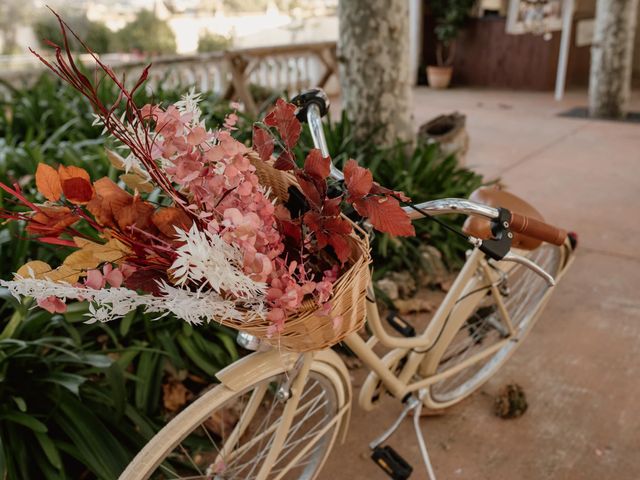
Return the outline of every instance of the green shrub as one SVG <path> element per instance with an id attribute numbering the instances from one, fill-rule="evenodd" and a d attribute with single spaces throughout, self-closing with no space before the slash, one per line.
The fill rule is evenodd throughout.
<path id="1" fill-rule="evenodd" d="M 165 422 L 172 412 L 163 407 L 163 385 L 180 383 L 195 394 L 215 381 L 214 373 L 239 357 L 230 331 L 216 325 L 196 329 L 178 319 L 168 318 L 157 321 L 133 312 L 117 323 L 106 325 L 89 325 L 82 323 L 88 306 L 83 303 L 73 304 L 65 315 L 51 315 L 32 306 L 28 301 L 20 304 L 3 292 L 5 302 L 0 309 L 5 318 L 0 338 L 0 474 L 7 479 L 44 478 L 98 478 L 108 480 L 116 478 L 130 460 Z"/>
<path id="2" fill-rule="evenodd" d="M 211 32 L 207 32 L 199 37 L 198 42 L 197 51 L 202 53 L 205 52 L 221 51 L 229 48 L 232 44 L 232 40 L 226 36 L 217 34 Z"/>
<path id="3" fill-rule="evenodd" d="M 148 54 L 171 54 L 176 52 L 176 42 L 175 35 L 166 21 L 159 19 L 151 10 L 140 10 L 136 15 L 135 19 L 127 24 L 117 32 L 116 39 L 117 51 L 127 52 L 136 51 Z"/>
<path id="4" fill-rule="evenodd" d="M 85 43 L 91 47 L 91 49 L 98 53 L 105 53 L 112 52 L 114 47 L 115 34 L 103 23 L 89 20 L 84 14 L 74 14 L 70 12 L 63 14 L 64 19 Z M 46 46 L 46 40 L 62 45 L 63 40 L 58 21 L 56 17 L 48 13 L 35 21 L 33 25 L 34 32 L 41 46 Z M 73 49 L 78 51 L 82 50 L 82 45 L 74 38 L 69 38 L 70 44 Z"/>

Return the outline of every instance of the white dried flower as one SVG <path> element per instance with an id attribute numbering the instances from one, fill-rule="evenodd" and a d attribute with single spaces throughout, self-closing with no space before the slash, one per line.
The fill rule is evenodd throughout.
<path id="1" fill-rule="evenodd" d="M 201 100 L 202 93 L 198 92 L 197 94 L 195 91 L 195 87 L 192 87 L 189 92 L 183 95 L 180 100 L 174 104 L 180 113 L 185 114 L 192 114 L 191 124 L 195 125 L 199 124 L 202 113 L 199 107 L 199 103 Z"/>
<path id="2" fill-rule="evenodd" d="M 200 231 L 194 223 L 188 232 L 176 228 L 177 240 L 185 243 L 176 250 L 177 257 L 170 269 L 178 285 L 184 285 L 188 280 L 202 287 L 208 286 L 217 293 L 228 292 L 239 298 L 262 300 L 267 284 L 250 279 L 242 270 L 243 256 L 238 248 L 225 242 L 219 235 L 206 231 Z"/>
<path id="3" fill-rule="evenodd" d="M 41 301 L 53 295 L 62 300 L 85 300 L 90 302 L 87 323 L 106 322 L 123 316 L 140 306 L 150 313 L 159 313 L 161 317 L 170 313 L 192 324 L 199 324 L 229 319 L 242 320 L 245 311 L 264 317 L 266 313 L 265 306 L 260 301 L 228 300 L 213 292 L 193 292 L 174 287 L 164 283 L 160 285 L 162 295 L 139 294 L 133 290 L 122 287 L 96 290 L 48 280 L 17 276 L 13 281 L 0 280 L 0 285 L 6 287 L 17 298 L 29 296 Z"/>

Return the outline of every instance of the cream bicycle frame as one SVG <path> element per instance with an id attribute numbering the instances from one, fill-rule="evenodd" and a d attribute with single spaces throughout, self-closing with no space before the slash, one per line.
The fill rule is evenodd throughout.
<path id="1" fill-rule="evenodd" d="M 498 272 L 490 266 L 484 254 L 476 248 L 471 253 L 448 293 L 440 305 L 425 330 L 414 337 L 407 338 L 390 335 L 384 328 L 375 302 L 369 302 L 367 306 L 367 323 L 373 335 L 366 342 L 359 334 L 354 333 L 345 338 L 344 342 L 369 369 L 376 373 L 386 388 L 394 397 L 402 399 L 408 394 L 415 392 L 447 378 L 483 359 L 494 354 L 512 340 L 516 333 L 497 287 Z M 505 338 L 468 358 L 451 368 L 433 375 L 437 361 L 450 342 L 452 338 L 486 294 L 485 288 L 470 294 L 484 285 L 489 286 L 493 299 L 496 303 L 505 328 L 510 332 Z M 408 355 L 407 360 L 400 373 L 396 375 L 372 349 L 379 343 L 388 348 L 395 348 L 398 356 Z M 560 270 L 556 278 L 561 278 L 573 258 L 569 258 L 570 246 L 567 244 L 561 248 Z M 540 313 L 553 292 L 553 288 L 548 288 L 540 301 L 536 315 Z M 513 268 L 513 264 L 501 265 L 505 262 L 497 262 L 497 265 L 506 270 Z M 422 378 L 417 381 L 411 381 L 419 371 Z M 461 304 L 457 301 L 465 295 L 469 295 Z M 475 274 L 480 270 L 483 274 L 482 278 Z"/>

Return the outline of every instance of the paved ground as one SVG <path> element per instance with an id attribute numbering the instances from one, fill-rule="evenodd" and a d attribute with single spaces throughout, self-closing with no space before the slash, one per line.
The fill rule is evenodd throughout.
<path id="1" fill-rule="evenodd" d="M 574 264 L 531 334 L 507 365 L 480 391 L 444 415 L 421 420 L 438 479 L 541 480 L 640 480 L 640 220 L 640 125 L 557 117 L 557 113 L 575 106 L 585 106 L 585 93 L 571 93 L 564 102 L 555 103 L 549 94 L 462 90 L 439 92 L 422 89 L 416 91 L 416 121 L 417 125 L 438 114 L 458 110 L 466 114 L 471 140 L 467 163 L 489 177 L 500 177 L 509 188 L 534 204 L 551 222 L 579 232 L 581 245 Z M 368 460 L 367 443 L 387 427 L 400 410 L 396 402 L 389 400 L 378 410 L 367 416 L 355 406 L 348 442 L 333 453 L 320 479 L 380 479 L 387 478 Z M 500 420 L 492 414 L 493 397 L 504 384 L 517 381 L 526 391 L 530 409 L 518 420 Z M 418 468 L 412 479 L 426 479 L 418 461 L 419 455 L 411 424 L 405 424 L 390 443 Z M 362 382 L 363 372 L 353 371 L 356 385 Z M 633 108 L 640 111 L 640 95 L 634 95 Z"/>

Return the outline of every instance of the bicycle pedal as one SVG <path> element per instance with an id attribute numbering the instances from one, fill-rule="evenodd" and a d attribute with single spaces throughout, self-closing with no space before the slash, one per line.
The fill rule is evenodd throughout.
<path id="1" fill-rule="evenodd" d="M 373 449 L 371 456 L 372 460 L 394 480 L 405 480 L 409 478 L 414 468 L 405 460 L 390 446 L 378 446 Z"/>

